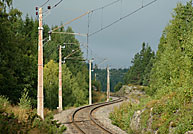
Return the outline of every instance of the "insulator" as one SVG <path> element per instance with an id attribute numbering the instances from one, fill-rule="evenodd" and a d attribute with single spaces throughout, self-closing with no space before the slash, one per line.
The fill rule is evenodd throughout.
<path id="1" fill-rule="evenodd" d="M 49 41 L 51 41 L 51 34 L 49 34 Z"/>

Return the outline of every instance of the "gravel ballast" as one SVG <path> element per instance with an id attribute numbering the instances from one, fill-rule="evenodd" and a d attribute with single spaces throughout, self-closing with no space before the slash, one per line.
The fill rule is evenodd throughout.
<path id="1" fill-rule="evenodd" d="M 108 105 L 104 107 L 102 107 L 96 110 L 96 112 L 94 114 L 95 119 L 101 123 L 99 124 L 103 124 L 104 127 L 109 129 L 111 131 L 115 133 L 116 134 L 127 134 L 126 132 L 122 130 L 118 127 L 114 125 L 112 125 L 112 123 L 110 119 L 109 120 L 109 115 L 112 111 L 113 113 L 113 111 L 115 107 L 119 107 L 122 102 L 114 104 L 111 105 Z"/>
<path id="2" fill-rule="evenodd" d="M 106 128 L 107 128 L 111 131 L 116 134 L 127 134 L 126 132 L 122 130 L 118 127 L 114 125 L 111 124 L 111 120 L 109 119 L 109 115 L 114 109 L 114 107 L 119 107 L 122 102 L 121 102 L 119 103 L 118 103 L 110 105 L 105 106 L 97 109 L 94 113 L 94 118 L 101 124 Z M 59 121 L 60 123 L 64 124 L 67 128 L 67 130 L 63 133 L 66 134 L 73 134 L 73 129 L 75 129 L 71 121 L 71 119 L 72 113 L 78 108 L 70 108 L 72 109 L 65 110 L 60 113 L 56 114 L 55 116 L 54 114 L 54 119 Z"/>

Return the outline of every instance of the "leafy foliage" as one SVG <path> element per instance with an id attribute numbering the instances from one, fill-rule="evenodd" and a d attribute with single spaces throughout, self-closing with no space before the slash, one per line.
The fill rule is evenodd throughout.
<path id="1" fill-rule="evenodd" d="M 101 91 L 101 84 L 99 80 L 97 81 L 93 80 L 92 83 L 92 90 Z"/>
<path id="2" fill-rule="evenodd" d="M 30 109 L 37 107 L 37 71 L 38 31 L 38 21 L 31 18 L 28 15 L 22 20 L 22 12 L 12 7 L 12 0 L 0 0 L 0 71 L 0 96 L 2 95 L 6 97 L 0 97 L 0 133 L 61 133 L 58 123 L 52 121 L 54 117 L 46 117 L 45 121 L 41 121 L 34 111 Z M 44 88 L 45 106 L 51 109 L 55 109 L 58 105 L 58 63 L 58 45 L 65 43 L 76 43 L 76 45 L 69 45 L 62 51 L 63 59 L 70 54 L 69 58 L 73 58 L 74 60 L 66 59 L 66 65 L 63 65 L 63 102 L 64 107 L 68 106 L 81 105 L 87 103 L 88 89 L 88 71 L 86 65 L 83 61 L 83 58 L 79 43 L 74 35 L 66 35 L 52 34 L 52 41 L 47 42 L 44 40 Z M 44 24 L 44 30 L 43 35 L 44 39 L 48 37 L 48 32 L 50 29 L 48 25 Z M 65 31 L 64 28 L 59 29 L 60 31 L 73 32 L 72 28 L 68 27 Z M 11 104 L 17 104 L 20 106 L 11 106 L 6 98 L 9 98 Z M 71 54 L 74 49 L 76 53 Z M 61 130 L 66 129 L 63 126 Z M 34 124 L 36 121 L 37 125 Z"/>
<path id="3" fill-rule="evenodd" d="M 65 64 L 63 64 L 62 67 L 62 81 L 63 85 L 62 89 L 63 103 L 63 107 L 67 107 L 77 105 L 81 105 L 85 103 L 86 103 L 87 91 L 87 84 L 83 75 L 79 72 L 77 75 L 77 77 L 73 76 L 69 69 L 67 68 Z M 44 77 L 45 85 L 44 83 L 45 95 L 45 106 L 51 109 L 56 109 L 56 108 L 58 105 L 58 67 L 59 65 L 52 60 L 46 64 L 44 68 Z"/>
<path id="4" fill-rule="evenodd" d="M 55 64 L 53 60 L 52 60 L 46 64 L 44 68 L 44 82 L 45 98 L 45 106 L 49 108 L 49 109 L 53 109 L 57 107 L 58 105 L 58 91 L 57 93 L 58 85 L 58 65 L 56 62 Z"/>
<path id="5" fill-rule="evenodd" d="M 11 103 L 17 104 L 20 100 L 19 99 L 24 91 L 24 89 L 28 89 L 28 94 L 31 101 L 32 107 L 36 107 L 37 99 L 37 49 L 38 27 L 38 21 L 31 18 L 27 15 L 24 21 L 21 17 L 22 13 L 16 9 L 12 8 L 12 0 L 1 0 L 0 4 L 2 8 L 0 8 L 0 60 L 0 95 L 4 95 L 10 99 Z M 67 56 L 71 59 L 66 59 L 66 65 L 63 71 L 67 71 L 68 82 L 64 81 L 65 85 L 63 89 L 71 91 L 63 91 L 68 94 L 63 97 L 70 95 L 67 92 L 77 94 L 74 101 L 68 105 L 74 105 L 74 102 L 78 101 L 78 104 L 84 104 L 87 96 L 87 92 L 88 84 L 87 85 L 88 77 L 88 71 L 86 65 L 83 61 L 83 57 L 78 40 L 76 39 L 74 35 L 70 35 L 52 34 L 52 41 L 46 42 L 46 39 L 44 42 L 44 65 L 47 64 L 45 67 L 44 77 L 45 81 L 44 85 L 45 91 L 45 106 L 51 108 L 57 108 L 57 101 L 52 101 L 52 99 L 57 100 L 57 94 L 56 90 L 58 87 L 58 69 L 58 65 L 53 63 L 58 61 L 58 46 L 64 43 L 77 43 L 74 45 L 66 45 L 66 48 L 62 50 L 62 59 Z M 48 32 L 50 29 L 48 25 L 43 25 L 44 29 L 43 36 L 45 40 L 48 36 Z M 68 27 L 66 30 L 63 28 L 59 29 L 59 31 L 73 32 L 72 28 Z M 76 51 L 76 53 L 72 53 L 72 51 Z M 80 94 L 76 93 L 80 91 Z M 51 80 L 54 78 L 56 80 Z M 24 101 L 23 99 L 20 101 Z M 48 62 L 53 61 L 50 63 Z"/>
<path id="6" fill-rule="evenodd" d="M 114 88 L 115 92 L 116 92 L 120 90 L 123 84 L 124 83 L 120 82 L 116 85 L 115 86 Z"/>
<path id="7" fill-rule="evenodd" d="M 12 102 L 16 104 L 21 96 L 22 91 L 26 88 L 30 90 L 29 94 L 32 99 L 36 98 L 35 91 L 37 83 L 36 78 L 37 80 L 37 71 L 36 67 L 37 59 L 36 60 L 37 55 L 36 51 L 37 47 L 34 45 L 37 41 L 36 31 L 31 29 L 37 29 L 37 22 L 35 22 L 27 16 L 23 21 L 21 17 L 21 12 L 16 9 L 12 8 L 11 4 L 12 2 L 11 0 L 7 1 L 0 1 L 1 8 L 0 13 L 0 40 L 0 82 L 1 87 L 0 88 L 0 94 L 8 97 Z"/>

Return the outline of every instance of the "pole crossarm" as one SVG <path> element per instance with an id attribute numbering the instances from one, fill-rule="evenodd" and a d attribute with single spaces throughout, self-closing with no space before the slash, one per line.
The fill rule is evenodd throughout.
<path id="1" fill-rule="evenodd" d="M 55 31 L 67 25 L 80 18 L 90 13 L 90 11 L 87 12 L 73 19 L 62 25 L 52 30 L 53 31 Z"/>
<path id="2" fill-rule="evenodd" d="M 51 33 L 60 34 L 67 34 L 72 35 L 85 36 L 85 37 L 89 34 L 76 33 L 63 32 L 53 32 Z"/>
<path id="3" fill-rule="evenodd" d="M 68 58 L 77 52 L 81 50 L 78 49 L 77 50 L 65 57 L 64 59 L 67 59 Z"/>

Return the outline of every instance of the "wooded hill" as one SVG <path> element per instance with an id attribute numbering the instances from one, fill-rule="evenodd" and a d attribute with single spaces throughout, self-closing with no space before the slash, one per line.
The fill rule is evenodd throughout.
<path id="1" fill-rule="evenodd" d="M 114 121 L 112 122 L 125 130 L 129 133 L 143 133 L 176 134 L 184 134 L 189 132 L 193 130 L 193 74 L 193 11 L 192 0 L 191 0 L 184 5 L 179 3 L 175 9 L 172 15 L 173 18 L 168 25 L 164 30 L 160 41 L 156 55 L 153 61 L 152 68 L 149 74 L 149 85 L 147 89 L 145 89 L 147 96 L 141 98 L 139 104 L 130 103 L 126 105 L 122 105 L 120 109 L 118 109 L 111 114 L 111 119 Z M 132 82 L 130 80 L 136 80 L 136 77 L 128 77 L 130 78 L 128 82 Z M 137 70 L 132 65 L 133 70 Z M 128 74 L 132 74 L 129 70 Z M 140 70 L 138 75 L 142 76 L 144 75 L 140 75 Z M 140 79 L 144 79 L 141 76 Z"/>
<path id="2" fill-rule="evenodd" d="M 24 20 L 22 18 L 22 14 L 19 10 L 12 7 L 12 0 L 1 0 L 0 3 L 0 86 L 0 95 L 4 95 L 6 97 L 10 100 L 12 104 L 17 104 L 22 93 L 25 88 L 29 95 L 33 107 L 36 107 L 37 99 L 37 71 L 38 33 L 38 21 L 31 18 L 27 15 Z M 83 62 L 83 57 L 78 40 L 76 39 L 74 35 L 52 34 L 52 40 L 47 43 L 48 34 L 48 30 L 49 32 L 52 28 L 45 24 L 43 25 L 44 31 L 43 30 L 44 44 L 44 87 L 45 107 L 52 109 L 56 108 L 58 106 L 57 102 L 58 91 L 57 93 L 58 85 L 58 49 L 59 45 L 63 45 L 65 41 L 65 43 L 76 43 L 76 45 L 66 45 L 62 52 L 62 59 L 72 53 L 72 51 L 77 51 L 70 57 L 75 60 L 67 60 L 63 66 L 63 97 L 66 99 L 63 102 L 63 107 L 78 105 L 87 103 L 88 89 L 88 70 L 85 62 Z M 73 32 L 72 28 L 68 27 L 67 29 L 61 28 L 57 31 L 66 32 Z"/>

